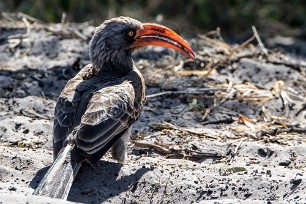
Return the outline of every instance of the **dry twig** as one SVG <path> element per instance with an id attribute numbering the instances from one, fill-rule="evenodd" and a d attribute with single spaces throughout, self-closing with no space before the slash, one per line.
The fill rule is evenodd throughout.
<path id="1" fill-rule="evenodd" d="M 292 128 L 281 129 L 283 128 L 278 128 L 266 130 L 261 130 L 256 133 L 256 135 L 259 139 L 260 138 L 267 135 L 275 136 L 281 133 L 291 133 L 306 134 L 306 128 L 302 128 L 290 127 Z"/>
<path id="2" fill-rule="evenodd" d="M 209 75 L 212 71 L 216 69 L 223 64 L 229 60 L 231 56 L 235 54 L 237 51 L 241 49 L 247 45 L 255 39 L 255 35 L 253 35 L 253 36 L 240 45 L 234 49 L 220 61 L 219 61 L 212 67 L 205 67 L 205 69 L 209 69 L 209 71 L 205 74 L 200 77 L 200 79 L 201 79 Z"/>
<path id="3" fill-rule="evenodd" d="M 252 29 L 256 38 L 258 42 L 258 44 L 260 47 L 263 53 L 267 56 L 268 56 L 268 52 L 261 40 L 258 34 L 257 30 L 255 26 L 252 26 Z"/>
<path id="4" fill-rule="evenodd" d="M 142 148 L 147 148 L 156 150 L 158 152 L 165 154 L 170 154 L 171 152 L 172 151 L 166 148 L 159 145 L 146 142 L 142 142 L 133 140 L 132 143 L 136 146 Z"/>
<path id="5" fill-rule="evenodd" d="M 185 90 L 173 91 L 166 91 L 154 94 L 147 95 L 147 99 L 150 99 L 166 95 L 181 94 L 202 94 L 206 92 L 213 91 L 227 90 L 227 88 L 189 88 Z"/>
<path id="6" fill-rule="evenodd" d="M 242 144 L 242 142 L 246 139 L 241 139 L 239 143 L 236 147 L 234 151 L 231 155 L 231 159 L 230 159 L 229 163 L 232 163 L 234 159 L 237 154 L 239 149 Z"/>

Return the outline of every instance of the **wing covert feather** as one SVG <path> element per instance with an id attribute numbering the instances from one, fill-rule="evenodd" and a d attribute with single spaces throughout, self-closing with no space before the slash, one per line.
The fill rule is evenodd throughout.
<path id="1" fill-rule="evenodd" d="M 92 97 L 88 104 L 86 111 L 82 117 L 81 122 L 81 126 L 79 130 L 77 135 L 76 140 L 77 147 L 81 149 L 88 154 L 92 154 L 96 152 L 101 148 L 113 137 L 129 127 L 131 123 L 135 121 L 134 110 L 135 93 L 134 89 L 132 85 L 129 81 L 125 81 L 120 84 L 115 85 L 110 87 L 106 87 L 95 92 Z"/>

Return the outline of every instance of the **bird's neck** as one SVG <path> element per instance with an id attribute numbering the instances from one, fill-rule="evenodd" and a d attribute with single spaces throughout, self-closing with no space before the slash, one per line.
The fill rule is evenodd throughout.
<path id="1" fill-rule="evenodd" d="M 124 60 L 120 61 L 117 59 L 113 59 L 107 62 L 101 67 L 100 68 L 101 71 L 108 72 L 113 72 L 124 75 L 128 74 L 129 72 L 133 70 L 133 62 L 131 58 L 127 58 Z"/>
<path id="2" fill-rule="evenodd" d="M 115 52 L 111 53 L 104 53 L 108 55 L 104 57 L 98 57 L 93 59 L 92 62 L 93 66 L 98 70 L 104 72 L 113 72 L 121 75 L 125 75 L 131 71 L 133 70 L 133 61 L 131 57 L 131 53 L 122 52 L 124 53 L 122 53 L 118 52 Z"/>

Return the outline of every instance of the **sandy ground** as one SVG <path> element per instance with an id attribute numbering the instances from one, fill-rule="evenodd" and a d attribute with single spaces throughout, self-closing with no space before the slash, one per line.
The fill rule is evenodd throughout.
<path id="1" fill-rule="evenodd" d="M 305 72 L 306 62 L 289 55 L 271 51 L 265 57 L 260 48 L 248 45 L 231 54 L 232 50 L 240 45 L 230 45 L 218 40 L 208 41 L 202 38 L 190 40 L 197 53 L 197 61 L 191 62 L 174 52 L 159 48 L 147 48 L 134 55 L 135 62 L 146 78 L 148 100 L 140 119 L 135 123 L 127 162 L 123 165 L 116 163 L 107 155 L 94 167 L 83 165 L 69 193 L 68 201 L 87 203 L 306 203 L 306 185 L 305 181 L 306 159 L 306 81 Z M 0 203 L 58 203 L 58 201 L 31 195 L 52 161 L 52 129 L 53 111 L 57 97 L 67 80 L 76 74 L 78 70 L 89 62 L 87 45 L 94 28 L 85 24 L 81 25 L 47 25 L 30 22 L 31 26 L 26 28 L 22 22 L 6 23 L 0 25 L 0 153 Z M 201 77 L 209 68 L 213 68 L 208 77 Z"/>

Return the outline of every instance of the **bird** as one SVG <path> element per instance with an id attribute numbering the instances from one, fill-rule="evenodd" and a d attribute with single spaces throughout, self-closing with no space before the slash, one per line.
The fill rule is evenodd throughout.
<path id="1" fill-rule="evenodd" d="M 95 31 L 89 44 L 89 52 L 91 63 L 82 68 L 77 75 L 68 81 L 60 94 L 55 106 L 53 130 L 53 163 L 38 185 L 33 194 L 66 200 L 74 179 L 83 163 L 86 162 L 93 166 L 110 150 L 112 158 L 120 163 L 124 163 L 127 158 L 127 143 L 130 137 L 132 124 L 139 118 L 146 99 L 145 92 L 145 82 L 143 76 L 133 63 L 132 54 L 135 49 L 146 46 L 161 46 L 174 49 L 193 60 L 196 56 L 191 48 L 180 36 L 170 29 L 162 25 L 151 23 L 143 23 L 133 18 L 121 16 L 104 21 Z"/>

